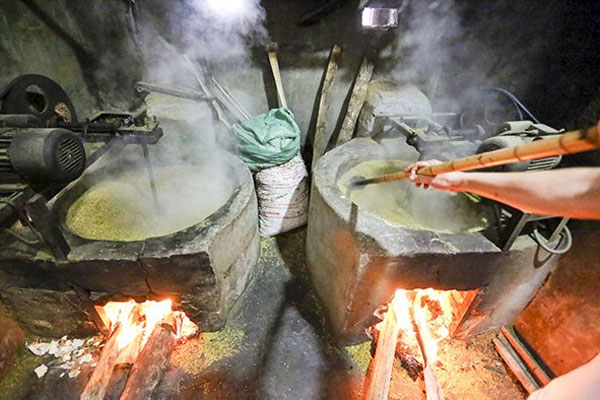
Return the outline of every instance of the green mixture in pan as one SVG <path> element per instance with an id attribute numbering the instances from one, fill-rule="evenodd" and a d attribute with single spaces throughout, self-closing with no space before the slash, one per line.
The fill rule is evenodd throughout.
<path id="1" fill-rule="evenodd" d="M 84 238 L 95 240 L 134 241 L 171 234 L 201 222 L 227 202 L 233 191 L 233 186 L 230 179 L 220 171 L 199 166 L 185 165 L 154 168 L 154 174 L 158 193 L 159 207 L 155 205 L 146 169 L 138 169 L 104 180 L 93 186 L 71 205 L 67 213 L 66 222 L 68 228 L 74 233 Z"/>
<path id="2" fill-rule="evenodd" d="M 349 182 L 353 177 L 360 176 L 370 178 L 403 170 L 409 163 L 402 160 L 370 160 L 359 164 L 349 170 L 338 180 L 337 185 L 341 192 L 360 208 L 368 211 L 381 217 L 391 224 L 418 229 L 422 229 L 448 233 L 471 232 L 482 230 L 487 226 L 487 218 L 479 205 L 469 197 L 461 193 L 456 193 L 427 189 L 417 188 L 408 181 L 400 181 L 374 184 L 359 188 L 350 189 Z"/>

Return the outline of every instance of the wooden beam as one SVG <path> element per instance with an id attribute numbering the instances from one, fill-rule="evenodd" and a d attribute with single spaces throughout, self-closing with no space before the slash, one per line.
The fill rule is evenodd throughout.
<path id="1" fill-rule="evenodd" d="M 116 361 L 108 387 L 107 393 L 104 399 L 116 399 L 120 397 L 124 389 L 130 374 L 130 372 L 140 353 L 143 334 L 138 334 L 125 348 L 120 351 Z"/>
<path id="2" fill-rule="evenodd" d="M 534 358 L 525 347 L 523 343 L 519 339 L 516 335 L 505 327 L 502 327 L 501 330 L 502 333 L 509 343 L 529 369 L 543 386 L 547 385 L 551 380 L 547 373 L 542 369 Z"/>
<path id="3" fill-rule="evenodd" d="M 527 391 L 530 394 L 539 388 L 533 377 L 529 373 L 516 354 L 510 347 L 510 345 L 504 340 L 500 338 L 494 338 L 493 342 L 497 351 L 508 366 Z"/>
<path id="4" fill-rule="evenodd" d="M 397 340 L 399 332 L 399 328 L 396 316 L 394 310 L 390 307 L 384 316 L 380 331 L 374 358 L 370 364 L 366 380 L 366 388 L 363 389 L 363 398 L 366 400 L 387 400 L 388 396 Z"/>
<path id="5" fill-rule="evenodd" d="M 283 88 L 277 57 L 277 52 L 269 52 L 268 55 L 270 64 L 275 82 L 278 96 L 279 106 L 287 108 L 287 102 Z"/>
<path id="6" fill-rule="evenodd" d="M 367 95 L 368 85 L 372 76 L 374 66 L 369 56 L 365 56 L 362 62 L 357 76 L 354 83 L 351 96 L 348 105 L 346 115 L 343 122 L 336 142 L 336 147 L 347 142 L 352 138 L 359 115 Z"/>
<path id="7" fill-rule="evenodd" d="M 329 94 L 335 78 L 338 67 L 338 61 L 341 53 L 341 49 L 338 45 L 334 45 L 331 51 L 322 86 L 319 99 L 319 105 L 314 138 L 312 164 L 311 170 L 314 170 L 316 164 L 324 153 L 330 138 L 326 131 L 327 115 L 330 107 Z"/>
<path id="8" fill-rule="evenodd" d="M 172 323 L 162 322 L 155 327 L 147 342 L 132 368 L 129 378 L 121 396 L 119 400 L 127 400 L 150 399 L 155 389 L 161 380 L 168 363 L 171 354 L 176 344 L 176 337 L 174 331 L 174 327 Z"/>

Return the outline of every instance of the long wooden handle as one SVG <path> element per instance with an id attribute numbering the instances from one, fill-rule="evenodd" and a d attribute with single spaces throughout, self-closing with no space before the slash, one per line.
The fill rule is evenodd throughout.
<path id="1" fill-rule="evenodd" d="M 572 154 L 596 149 L 600 147 L 600 120 L 597 125 L 586 129 L 567 132 L 563 134 L 517 146 L 478 154 L 457 159 L 439 164 L 418 169 L 416 174 L 428 176 L 434 176 L 445 173 L 457 171 L 466 171 L 503 165 L 524 161 L 567 154 Z M 404 171 L 398 172 L 360 181 L 354 183 L 359 186 L 368 184 L 407 179 L 410 174 Z"/>
<path id="2" fill-rule="evenodd" d="M 278 95 L 279 105 L 287 108 L 287 103 L 283 89 L 277 57 L 277 54 L 274 52 L 269 52 L 268 55 L 275 82 Z"/>

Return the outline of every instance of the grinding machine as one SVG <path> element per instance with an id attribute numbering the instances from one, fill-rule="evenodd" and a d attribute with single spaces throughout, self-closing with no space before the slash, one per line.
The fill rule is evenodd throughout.
<path id="1" fill-rule="evenodd" d="M 164 135 L 157 122 L 147 118 L 143 109 L 139 109 L 134 112 L 99 112 L 90 119 L 78 122 L 75 109 L 67 94 L 59 84 L 46 76 L 30 74 L 19 76 L 7 85 L 0 95 L 0 226 L 9 227 L 18 219 L 47 244 L 55 256 L 65 259 L 70 250 L 45 202 L 69 183 L 76 179 L 108 149 L 114 147 L 122 148 L 129 143 L 136 143 L 143 146 L 148 168 L 152 172 L 146 145 L 155 143 Z M 84 143 L 100 143 L 89 151 L 87 156 Z"/>

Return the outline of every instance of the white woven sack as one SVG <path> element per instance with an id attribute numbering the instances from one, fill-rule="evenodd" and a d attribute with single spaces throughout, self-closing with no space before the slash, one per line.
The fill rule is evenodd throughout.
<path id="1" fill-rule="evenodd" d="M 279 166 L 265 169 L 254 174 L 259 210 L 259 228 L 261 235 L 270 237 L 307 224 L 309 191 L 308 184 L 308 171 L 299 153 L 288 162 Z"/>

